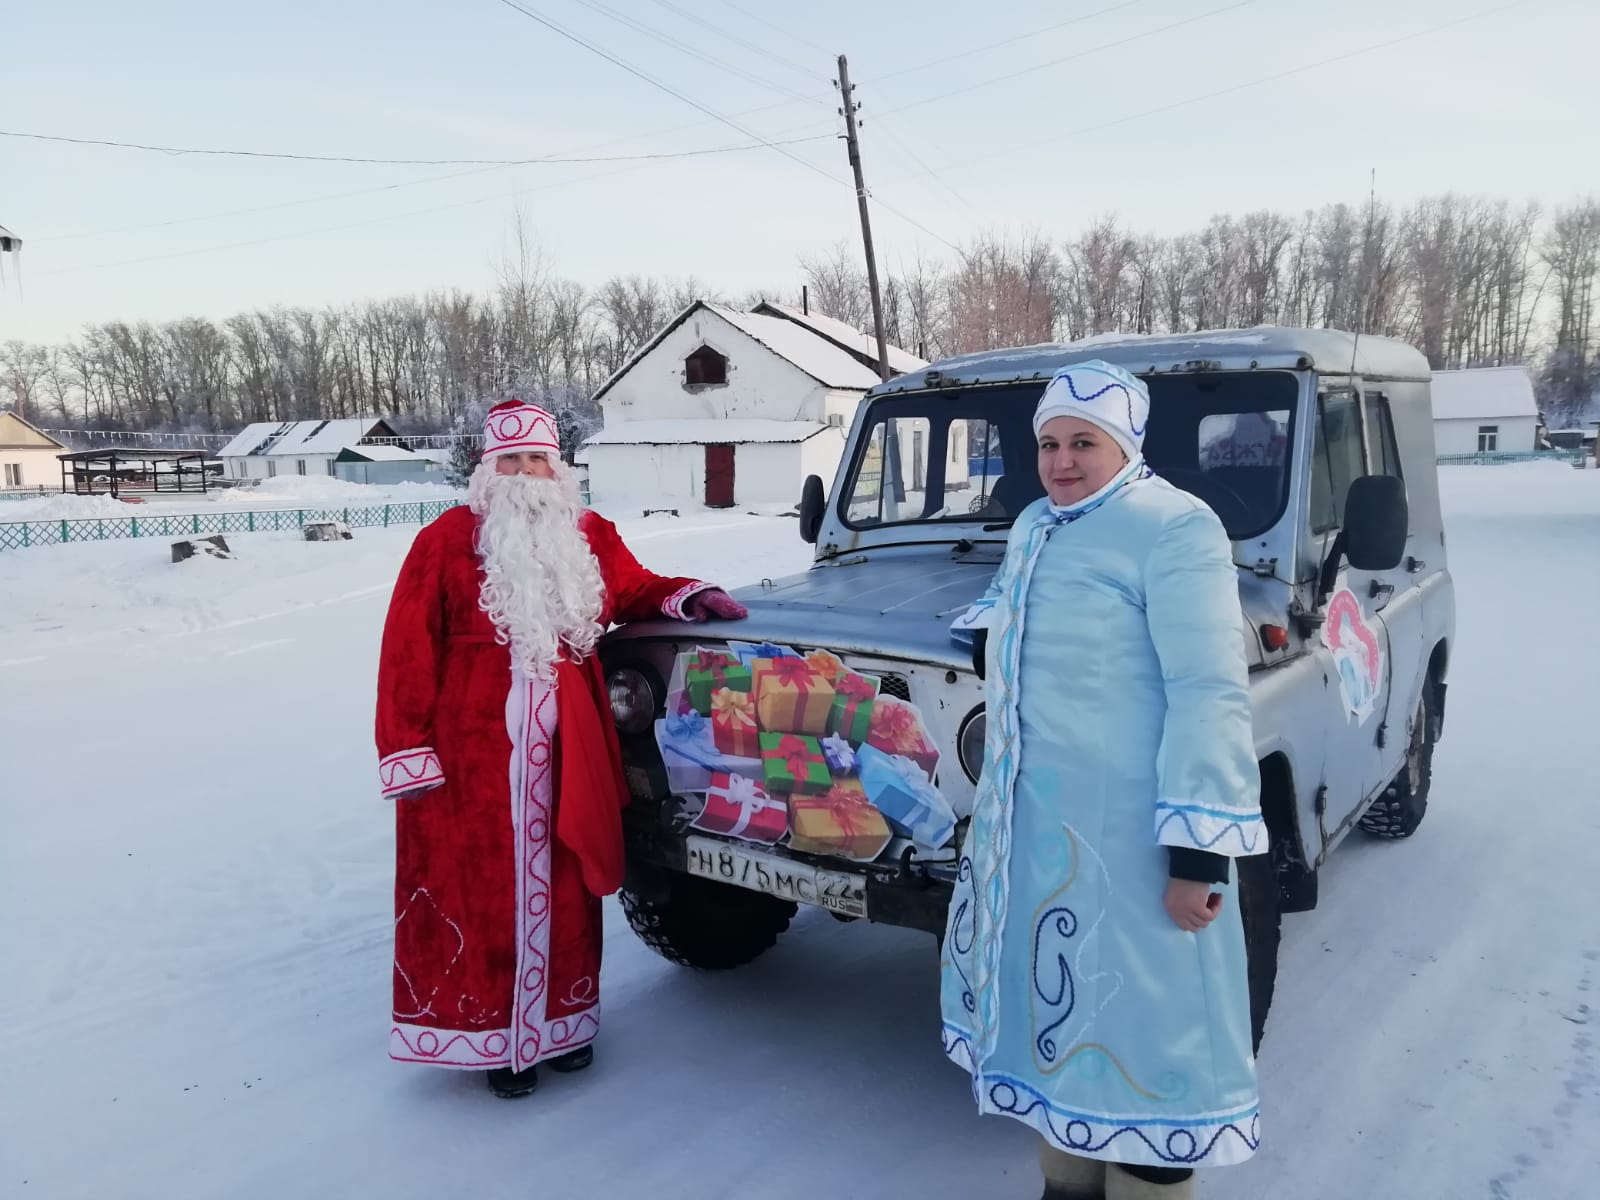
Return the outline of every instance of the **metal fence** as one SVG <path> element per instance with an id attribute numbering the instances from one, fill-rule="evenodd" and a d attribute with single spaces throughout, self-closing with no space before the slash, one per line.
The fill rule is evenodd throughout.
<path id="1" fill-rule="evenodd" d="M 294 530 L 316 521 L 340 521 L 352 528 L 426 524 L 463 501 L 439 500 L 357 507 L 284 509 L 162 515 L 136 514 L 120 517 L 0 523 L 0 550 L 79 542 L 151 537 L 176 538 L 222 534 Z"/>
<path id="2" fill-rule="evenodd" d="M 1470 454 L 1446 454 L 1437 456 L 1437 464 L 1442 465 L 1498 465 L 1531 462 L 1556 462 L 1582 466 L 1589 454 L 1583 449 L 1563 449 L 1559 450 L 1523 452 L 1490 452 Z"/>

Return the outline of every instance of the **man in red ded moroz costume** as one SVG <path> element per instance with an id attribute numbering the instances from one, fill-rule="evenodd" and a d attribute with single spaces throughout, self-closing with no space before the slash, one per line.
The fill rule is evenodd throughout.
<path id="1" fill-rule="evenodd" d="M 509 400 L 487 414 L 483 458 L 470 480 L 467 505 L 451 509 L 419 532 L 397 578 L 382 639 L 375 729 L 383 794 L 396 801 L 397 843 L 394 997 L 389 1049 L 395 1060 L 486 1071 L 495 1094 L 516 1097 L 533 1091 L 539 1061 L 566 1072 L 589 1065 L 598 1027 L 603 897 L 620 887 L 624 869 L 620 810 L 626 802 L 617 738 L 595 648 L 609 624 L 663 615 L 688 620 L 743 617 L 745 609 L 711 583 L 653 575 L 635 560 L 610 522 L 582 507 L 572 472 L 560 461 L 556 420 L 540 407 Z"/>

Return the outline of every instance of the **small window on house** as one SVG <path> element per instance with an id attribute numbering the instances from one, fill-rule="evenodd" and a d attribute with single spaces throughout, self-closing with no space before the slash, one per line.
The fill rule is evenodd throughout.
<path id="1" fill-rule="evenodd" d="M 1483 425 L 1478 427 L 1477 448 L 1479 453 L 1498 453 L 1498 441 L 1499 427 L 1495 425 Z"/>
<path id="2" fill-rule="evenodd" d="M 829 426 L 837 428 L 843 428 L 844 424 L 844 416 L 838 413 L 828 414 L 827 422 Z"/>
<path id="3" fill-rule="evenodd" d="M 297 461 L 297 474 L 301 476 L 305 476 L 307 472 L 306 467 L 306 462 L 303 458 Z"/>
<path id="4" fill-rule="evenodd" d="M 273 460 L 268 460 L 267 465 L 267 476 L 270 478 L 275 477 L 277 472 L 276 464 Z"/>
<path id="5" fill-rule="evenodd" d="M 23 487 L 21 464 L 5 464 L 4 470 L 5 474 L 5 486 L 10 487 Z"/>
<path id="6" fill-rule="evenodd" d="M 334 460 L 329 459 L 326 464 L 328 475 L 332 476 L 336 474 Z"/>
<path id="7" fill-rule="evenodd" d="M 725 385 L 727 381 L 727 358 L 707 345 L 702 345 L 685 359 L 685 383 L 689 386 Z"/>

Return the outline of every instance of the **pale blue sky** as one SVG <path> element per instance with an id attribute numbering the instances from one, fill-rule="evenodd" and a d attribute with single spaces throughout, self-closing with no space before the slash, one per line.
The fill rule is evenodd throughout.
<path id="1" fill-rule="evenodd" d="M 781 104 L 738 121 L 764 137 L 826 136 L 836 129 L 833 54 L 848 52 L 864 110 L 863 150 L 874 193 L 940 237 L 958 243 L 982 226 L 1040 226 L 1058 237 L 1109 211 L 1142 231 L 1177 232 L 1216 212 L 1268 207 L 1291 211 L 1364 197 L 1371 168 L 1386 200 L 1448 190 L 1557 203 L 1600 190 L 1593 84 L 1600 4 L 1581 0 L 1469 0 L 815 0 L 807 6 L 735 0 L 522 0 L 725 116 Z M 556 270 L 591 285 L 616 272 L 699 277 L 729 291 L 798 284 L 796 255 L 858 234 L 842 143 L 825 139 L 788 148 L 842 181 L 835 184 L 769 148 L 699 159 L 483 170 L 182 157 L 0 138 L 0 222 L 25 239 L 22 295 L 10 270 L 0 294 L 0 339 L 61 339 L 89 320 L 215 316 L 272 304 L 322 305 L 443 287 L 485 288 L 518 191 Z M 184 146 L 404 158 L 516 158 L 567 152 L 638 154 L 740 144 L 748 139 L 493 0 L 149 0 L 8 0 L 0 17 L 0 129 Z M 947 252 L 939 240 L 879 208 L 873 219 L 884 260 Z M 1481 19 L 1213 99 L 1185 101 L 1486 11 Z M 754 76 L 744 79 L 617 23 L 588 3 L 623 13 Z M 687 21 L 688 12 L 803 69 L 799 71 Z M 1095 12 L 1089 19 L 982 53 L 973 48 Z M 1179 107 L 1090 132 L 1082 131 L 1169 104 Z M 301 202 L 268 212 L 192 220 L 241 209 Z M 103 232 L 155 222 L 182 223 L 124 233 Z"/>

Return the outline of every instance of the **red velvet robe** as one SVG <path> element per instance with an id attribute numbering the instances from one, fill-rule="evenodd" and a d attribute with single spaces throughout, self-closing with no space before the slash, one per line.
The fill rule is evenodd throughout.
<path id="1" fill-rule="evenodd" d="M 396 803 L 397 839 L 394 1001 L 389 1051 L 396 1060 L 462 1068 L 526 1067 L 589 1043 L 598 1031 L 602 928 L 600 897 L 616 890 L 623 876 L 620 808 L 627 802 L 617 741 L 598 658 L 561 663 L 552 685 L 517 671 L 478 600 L 482 571 L 475 547 L 477 518 L 464 506 L 449 510 L 419 533 L 398 575 L 383 635 L 378 675 L 376 735 L 382 791 Z M 651 574 L 632 557 L 610 521 L 585 512 L 580 527 L 598 561 L 605 588 L 604 624 L 660 615 L 682 618 L 684 601 L 710 584 Z"/>

